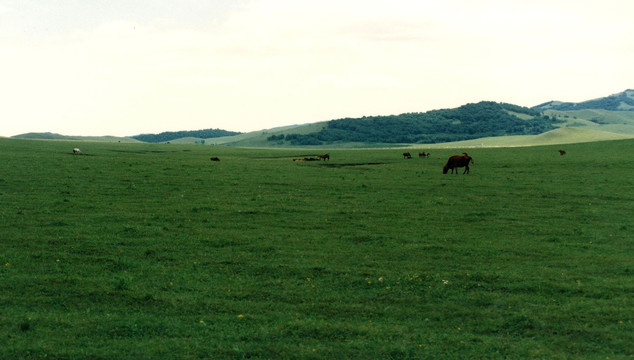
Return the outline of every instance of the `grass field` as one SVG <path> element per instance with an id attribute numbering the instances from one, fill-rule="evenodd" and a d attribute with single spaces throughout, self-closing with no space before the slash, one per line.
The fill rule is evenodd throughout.
<path id="1" fill-rule="evenodd" d="M 85 155 L 72 155 L 73 142 L 0 139 L 0 359 L 283 359 L 630 359 L 634 356 L 633 295 L 634 171 L 633 140 L 566 145 L 567 156 L 560 156 L 556 146 L 467 150 L 475 162 L 469 175 L 441 174 L 445 159 L 463 149 L 433 149 L 431 158 L 403 160 L 400 150 L 331 150 L 331 162 L 292 162 L 292 158 L 313 155 L 314 151 L 245 149 L 219 146 L 167 145 L 86 142 L 79 145 Z M 219 156 L 221 162 L 209 162 L 209 156 Z"/>
<path id="2" fill-rule="evenodd" d="M 443 143 L 423 145 L 411 145 L 417 148 L 423 146 L 428 149 L 443 148 L 452 148 L 505 147 L 532 146 L 543 146 L 552 145 L 561 147 L 567 144 L 614 140 L 623 140 L 633 138 L 634 136 L 625 134 L 621 134 L 584 127 L 583 128 L 571 127 L 564 127 L 536 135 L 504 136 L 482 138 L 448 143 Z"/>

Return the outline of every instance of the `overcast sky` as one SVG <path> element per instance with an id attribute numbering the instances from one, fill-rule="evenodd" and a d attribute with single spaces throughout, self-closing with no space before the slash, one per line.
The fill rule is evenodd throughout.
<path id="1" fill-rule="evenodd" d="M 634 87 L 634 0 L 571 1 L 565 0 L 191 0 L 0 0 L 0 136 L 49 131 L 69 135 L 112 135 L 123 136 L 168 131 L 216 128 L 242 132 L 349 117 L 397 114 L 455 107 L 484 99 L 531 107 L 550 100 L 583 101 L 612 94 Z"/>

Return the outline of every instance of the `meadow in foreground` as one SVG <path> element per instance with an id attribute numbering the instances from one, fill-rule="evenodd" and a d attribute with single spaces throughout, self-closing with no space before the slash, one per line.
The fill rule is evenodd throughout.
<path id="1" fill-rule="evenodd" d="M 634 221 L 634 159 L 630 155 L 634 140 L 566 145 L 567 156 L 560 156 L 555 147 L 468 150 L 475 162 L 469 175 L 441 174 L 446 157 L 464 150 L 432 150 L 431 158 L 405 160 L 398 150 L 331 150 L 329 162 L 293 162 L 291 158 L 309 156 L 324 150 L 259 150 L 212 146 L 105 143 L 79 143 L 85 155 L 72 155 L 73 142 L 0 139 L 0 358 L 111 359 L 206 358 L 221 359 L 252 358 L 499 359 L 620 359 L 634 356 L 632 256 Z M 219 156 L 220 162 L 209 162 L 209 156 Z"/>

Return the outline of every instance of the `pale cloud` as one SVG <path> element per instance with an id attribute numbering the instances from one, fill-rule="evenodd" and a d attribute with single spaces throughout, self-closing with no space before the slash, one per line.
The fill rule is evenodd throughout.
<path id="1" fill-rule="evenodd" d="M 506 101 L 529 107 L 552 99 L 579 101 L 631 88 L 634 75 L 630 65 L 634 59 L 630 41 L 634 28 L 627 16 L 634 8 L 626 2 L 605 1 L 598 5 L 545 1 L 434 1 L 322 0 L 318 1 L 256 0 L 231 7 L 224 1 L 215 1 L 223 16 L 198 14 L 188 22 L 186 11 L 149 10 L 156 16 L 136 16 L 139 8 L 126 8 L 125 15 L 116 19 L 117 9 L 110 9 L 111 16 L 88 27 L 86 22 L 57 31 L 30 32 L 0 26 L 0 79 L 0 93 L 6 105 L 0 109 L 0 136 L 31 131 L 52 131 L 67 134 L 96 135 L 131 135 L 143 132 L 213 128 L 244 131 L 344 117 L 424 111 L 483 100 Z M 0 4 L 0 22 L 4 13 Z"/>

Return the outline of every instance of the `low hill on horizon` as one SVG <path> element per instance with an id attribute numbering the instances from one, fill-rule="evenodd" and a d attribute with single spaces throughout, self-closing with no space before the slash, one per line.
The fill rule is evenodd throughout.
<path id="1" fill-rule="evenodd" d="M 540 134 L 547 134 L 558 128 L 574 128 L 585 131 L 573 132 L 559 132 L 564 136 L 548 137 L 549 141 L 577 142 L 592 141 L 599 139 L 626 138 L 634 137 L 634 90 L 629 89 L 619 93 L 578 103 L 551 101 L 529 108 L 511 104 L 488 101 L 467 104 L 457 108 L 434 110 L 422 113 L 407 113 L 396 115 L 338 119 L 300 125 L 292 125 L 244 133 L 215 129 L 168 132 L 121 137 L 66 136 L 52 133 L 32 133 L 17 135 L 12 138 L 69 140 L 167 142 L 186 144 L 217 145 L 247 147 L 299 147 L 303 146 L 318 147 L 405 147 L 414 145 L 478 143 L 482 144 L 505 143 L 511 138 L 513 143 L 528 144 L 534 142 Z"/>
<path id="2" fill-rule="evenodd" d="M 183 138 L 193 138 L 206 139 L 219 137 L 234 136 L 242 133 L 238 132 L 209 128 L 211 129 L 207 129 L 188 131 L 164 132 L 157 134 L 143 134 L 132 136 L 130 137 L 140 141 L 154 143 L 165 142 Z"/>
<path id="3" fill-rule="evenodd" d="M 562 127 L 540 134 L 534 135 L 490 137 L 447 143 L 428 144 L 424 147 L 428 149 L 441 148 L 481 148 L 504 147 L 519 147 L 568 144 L 601 141 L 622 140 L 632 138 L 633 136 L 598 130 L 568 127 Z M 420 145 L 415 145 L 414 147 L 420 147 Z"/>
<path id="4" fill-rule="evenodd" d="M 634 111 L 634 90 L 630 89 L 625 90 L 625 91 L 600 98 L 576 103 L 571 102 L 551 101 L 532 107 L 532 109 L 539 111 L 555 110 L 556 111 L 571 111 L 593 109 L 597 110 L 620 111 Z"/>
<path id="5" fill-rule="evenodd" d="M 10 138 L 19 139 L 46 140 L 69 140 L 86 141 L 109 142 L 139 142 L 138 140 L 127 137 L 107 136 L 80 136 L 64 135 L 55 133 L 47 132 L 40 133 L 36 132 L 31 132 L 29 133 L 21 134 L 13 136 Z"/>
<path id="6" fill-rule="evenodd" d="M 484 101 L 474 104 L 467 104 L 454 109 L 435 110 L 422 113 L 410 113 L 387 116 L 374 116 L 358 118 L 347 118 L 328 121 L 325 127 L 317 131 L 306 134 L 283 134 L 271 135 L 266 139 L 273 145 L 328 145 L 340 143 L 376 143 L 389 144 L 440 143 L 496 136 L 521 135 L 534 135 L 554 129 L 557 120 L 532 109 L 511 104 Z"/>
<path id="7" fill-rule="evenodd" d="M 629 89 L 622 92 L 601 98 L 575 103 L 556 101 L 552 101 L 533 107 L 533 109 L 537 110 L 548 116 L 556 118 L 560 123 L 559 127 L 568 127 L 613 133 L 630 137 L 634 137 L 634 90 Z"/>

